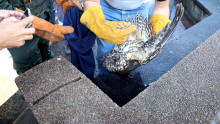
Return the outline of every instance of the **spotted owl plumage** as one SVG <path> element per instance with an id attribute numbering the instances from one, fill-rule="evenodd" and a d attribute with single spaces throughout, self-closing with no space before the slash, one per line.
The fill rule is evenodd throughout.
<path id="1" fill-rule="evenodd" d="M 155 37 L 152 33 L 152 31 L 153 27 L 149 24 L 147 19 L 144 19 L 142 14 L 139 16 L 137 13 L 135 21 L 136 20 L 135 22 L 133 18 L 127 20 L 127 21 L 132 23 L 133 24 L 137 27 L 137 30 L 136 30 L 130 34 L 128 40 L 124 43 L 115 47 L 112 51 L 108 52 L 103 58 L 103 66 L 110 72 L 117 74 L 128 74 L 132 71 L 138 67 L 147 63 L 151 60 L 157 55 L 161 52 L 162 48 L 170 37 L 174 31 L 183 14 L 184 10 L 183 6 L 180 2 L 180 4 L 177 4 L 176 9 L 175 16 L 171 24 L 167 24 Z"/>

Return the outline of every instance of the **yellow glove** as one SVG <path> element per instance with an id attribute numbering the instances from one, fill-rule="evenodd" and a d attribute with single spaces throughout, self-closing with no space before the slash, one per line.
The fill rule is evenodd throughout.
<path id="1" fill-rule="evenodd" d="M 122 21 L 118 22 L 112 21 L 106 21 L 102 10 L 101 7 L 95 6 L 88 8 L 83 14 L 81 17 L 80 22 L 83 24 L 93 32 L 95 33 L 97 37 L 102 38 L 106 41 L 111 43 L 114 44 L 118 45 L 123 43 L 127 40 L 129 35 L 132 31 L 136 30 L 136 27 L 130 23 L 126 23 Z"/>
<path id="2" fill-rule="evenodd" d="M 153 15 L 150 20 L 150 22 L 153 27 L 153 33 L 155 33 L 154 37 L 155 36 L 156 36 L 157 33 L 162 29 L 169 23 L 171 23 L 171 20 L 168 20 L 170 19 L 165 16 L 161 14 L 155 14 L 157 15 Z"/>

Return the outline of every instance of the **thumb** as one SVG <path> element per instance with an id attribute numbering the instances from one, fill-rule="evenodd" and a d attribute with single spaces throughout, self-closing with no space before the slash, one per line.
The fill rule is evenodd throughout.
<path id="1" fill-rule="evenodd" d="M 59 29 L 61 30 L 62 34 L 66 34 L 73 33 L 74 32 L 74 28 L 69 26 L 65 26 L 55 25 L 58 26 Z"/>
<path id="2" fill-rule="evenodd" d="M 20 26 L 25 27 L 34 20 L 34 16 L 31 16 L 23 19 L 19 22 L 18 22 Z"/>

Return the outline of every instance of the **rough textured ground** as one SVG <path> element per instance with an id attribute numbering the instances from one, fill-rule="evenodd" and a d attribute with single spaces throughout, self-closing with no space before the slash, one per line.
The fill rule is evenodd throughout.
<path id="1" fill-rule="evenodd" d="M 159 78 L 162 74 L 166 73 L 168 67 L 168 71 L 171 68 L 183 58 L 191 51 L 193 50 L 218 29 L 219 29 L 219 25 L 218 21 L 220 16 L 219 15 L 219 6 L 220 4 L 218 4 L 220 1 L 218 0 L 212 0 L 212 2 L 208 2 L 204 0 L 199 0 L 201 1 L 207 5 L 208 5 L 208 7 L 214 14 L 209 18 L 205 20 L 189 30 L 188 32 L 185 32 L 180 36 L 173 39 L 168 47 L 165 48 L 168 49 L 164 54 L 168 55 L 168 58 L 166 55 L 164 60 L 164 57 L 160 57 L 162 61 L 166 61 L 164 65 L 165 67 L 164 66 L 165 69 L 153 71 L 156 69 L 153 67 L 151 72 L 159 72 Z M 1 115 L 0 120 L 1 118 L 2 117 L 11 117 L 12 113 L 7 114 L 2 113 L 2 106 L 0 111 Z M 144 79 L 145 79 L 149 78 L 151 83 L 153 80 L 157 80 L 158 77 L 155 78 L 157 79 L 151 79 L 148 77 L 153 77 L 149 75 L 151 74 L 143 74 Z M 15 110 L 17 109 L 11 109 L 16 105 L 12 105 L 9 109 Z M 214 109 L 208 105 L 206 106 L 210 108 L 208 109 Z M 208 104 L 212 104 L 212 102 L 205 102 Z M 142 68 L 142 70 L 146 70 L 148 68 Z M 58 43 L 62 46 L 64 44 L 60 43 Z M 211 99 L 212 97 L 212 93 L 210 98 Z M 173 57 L 169 57 L 170 54 L 170 56 L 174 56 Z M 188 37 L 183 37 L 183 36 L 187 36 Z M 64 49 L 64 47 L 60 48 L 63 49 Z M 201 119 L 199 122 L 201 123 Z M 197 104 L 200 106 L 202 105 Z M 213 115 L 212 113 L 210 116 Z M 18 104 L 20 103 L 18 102 L 17 102 Z M 6 111 L 6 110 L 7 109 L 3 110 Z M 210 29 L 208 30 L 205 29 Z M 201 77 L 200 75 L 199 78 Z M 15 101 L 10 101 L 13 102 Z M 5 107 L 8 108 L 10 107 Z M 196 40 L 195 38 L 196 36 Z"/>
<path id="2" fill-rule="evenodd" d="M 170 123 L 211 123 L 218 115 L 220 108 L 220 50 L 220 46 L 219 42 L 220 38 L 220 31 L 218 31 L 205 42 L 176 65 L 168 72 L 128 103 L 122 107 L 117 106 L 114 102 L 97 87 L 80 73 L 67 61 L 61 58 L 61 61 L 54 59 L 46 63 L 44 63 L 34 68 L 18 78 L 17 78 L 16 82 L 23 93 L 28 103 L 36 117 L 40 123 L 77 123 L 81 122 L 88 123 Z M 62 73 L 66 73 L 67 75 L 63 77 Z M 39 101 L 34 105 L 33 101 Z M 63 63 L 67 67 L 61 66 Z M 64 79 L 60 79 L 61 75 Z M 64 87 L 64 83 L 68 83 Z M 46 96 L 42 100 L 42 96 Z"/>
<path id="3" fill-rule="evenodd" d="M 18 90 L 18 88 L 15 83 L 14 80 L 17 75 L 14 69 L 13 68 L 12 59 L 10 53 L 6 50 L 8 49 L 3 49 L 5 50 L 0 51 L 1 62 L 0 63 L 0 124 L 12 123 L 25 109 L 27 106 L 26 102 L 24 101 L 23 96 Z M 55 56 L 59 56 L 61 55 L 67 59 L 69 62 L 70 60 L 70 55 L 66 55 L 65 52 L 65 43 L 63 42 L 57 42 L 52 44 L 51 48 L 55 55 Z"/>

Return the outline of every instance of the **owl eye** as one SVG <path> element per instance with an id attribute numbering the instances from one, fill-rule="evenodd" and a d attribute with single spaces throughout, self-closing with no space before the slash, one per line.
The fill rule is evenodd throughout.
<path id="1" fill-rule="evenodd" d="M 118 54 L 116 54 L 113 59 L 115 60 L 119 60 L 120 59 L 120 55 Z"/>

